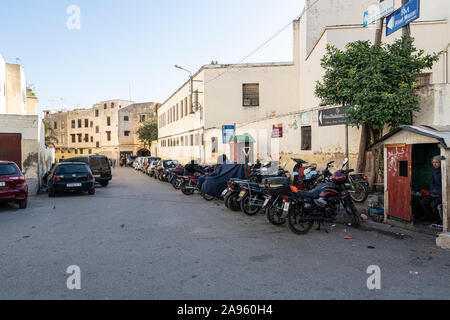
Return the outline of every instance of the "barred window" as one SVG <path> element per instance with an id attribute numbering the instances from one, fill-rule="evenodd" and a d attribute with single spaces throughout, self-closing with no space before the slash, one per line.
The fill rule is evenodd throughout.
<path id="1" fill-rule="evenodd" d="M 259 84 L 243 84 L 243 106 L 247 107 L 254 106 L 259 106 Z"/>

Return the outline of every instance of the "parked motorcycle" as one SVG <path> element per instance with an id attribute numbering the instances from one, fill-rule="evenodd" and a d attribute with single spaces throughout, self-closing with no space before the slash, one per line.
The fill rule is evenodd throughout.
<path id="1" fill-rule="evenodd" d="M 319 223 L 319 228 L 322 223 L 334 221 L 339 212 L 341 204 L 350 218 L 353 226 L 357 228 L 360 224 L 360 218 L 350 195 L 345 185 L 349 180 L 349 174 L 355 170 L 338 170 L 332 175 L 331 182 L 327 182 L 320 185 L 312 191 L 299 191 L 296 193 L 289 193 L 288 198 L 285 202 L 283 211 L 288 213 L 287 218 L 290 230 L 296 234 L 307 234 L 313 226 L 315 222 Z M 343 168 L 347 165 L 348 159 L 345 160 Z"/>

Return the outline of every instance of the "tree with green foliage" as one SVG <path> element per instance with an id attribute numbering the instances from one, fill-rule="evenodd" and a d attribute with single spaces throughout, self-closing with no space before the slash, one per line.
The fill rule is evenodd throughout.
<path id="1" fill-rule="evenodd" d="M 59 142 L 56 136 L 53 128 L 51 125 L 52 124 L 44 119 L 43 118 L 43 122 L 45 130 L 45 146 L 48 148 L 54 148 L 56 143 L 58 143 Z"/>
<path id="2" fill-rule="evenodd" d="M 426 54 L 414 47 L 413 39 L 408 40 L 404 38 L 396 41 L 392 44 L 378 44 L 374 45 L 369 41 L 358 41 L 347 44 L 344 51 L 328 44 L 327 52 L 321 61 L 321 66 L 326 70 L 322 82 L 317 81 L 315 93 L 321 100 L 321 106 L 336 105 L 350 106 L 347 117 L 350 124 L 367 130 L 365 145 L 365 150 L 379 139 L 386 125 L 392 129 L 402 125 L 410 125 L 413 121 L 413 113 L 420 111 L 419 104 L 419 99 L 416 93 L 417 83 L 417 78 L 424 69 L 430 69 L 439 58 L 440 53 Z M 366 154 L 359 154 L 361 158 Z M 361 171 L 365 168 L 357 168 Z"/>
<path id="3" fill-rule="evenodd" d="M 139 140 L 143 142 L 145 148 L 149 148 L 150 147 L 152 142 L 158 139 L 158 124 L 156 120 L 148 120 L 138 129 L 136 133 L 137 133 Z"/>

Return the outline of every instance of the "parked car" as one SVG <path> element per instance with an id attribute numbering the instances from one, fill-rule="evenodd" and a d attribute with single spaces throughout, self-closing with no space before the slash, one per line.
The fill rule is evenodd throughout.
<path id="1" fill-rule="evenodd" d="M 16 202 L 19 206 L 20 209 L 24 209 L 27 207 L 28 193 L 28 187 L 24 176 L 17 165 L 13 162 L 7 161 L 0 161 L 0 202 Z"/>
<path id="2" fill-rule="evenodd" d="M 112 179 L 111 167 L 107 157 L 103 156 L 88 156 L 84 157 L 77 157 L 64 160 L 64 162 L 79 162 L 87 164 L 92 172 L 96 182 L 97 182 L 103 187 L 107 187 L 109 183 Z"/>
<path id="3" fill-rule="evenodd" d="M 134 162 L 133 165 L 134 169 L 140 171 L 143 165 L 143 163 L 144 157 L 137 157 Z"/>
<path id="4" fill-rule="evenodd" d="M 137 157 L 138 156 L 129 156 L 127 159 L 126 165 L 132 167 L 133 167 L 133 165 Z"/>
<path id="5" fill-rule="evenodd" d="M 167 182 L 167 180 L 169 173 L 169 169 L 172 169 L 180 165 L 180 162 L 176 160 L 160 160 L 157 166 L 156 172 L 158 180 Z"/>
<path id="6" fill-rule="evenodd" d="M 151 177 L 153 177 L 155 174 L 157 166 L 159 162 L 160 161 L 152 161 L 149 166 L 148 165 L 147 172 L 145 173 Z"/>
<path id="7" fill-rule="evenodd" d="M 61 193 L 79 191 L 83 191 L 88 192 L 90 196 L 95 194 L 95 178 L 89 166 L 83 162 L 64 162 L 56 165 L 50 173 L 48 181 L 48 197 L 55 197 L 57 193 Z"/>

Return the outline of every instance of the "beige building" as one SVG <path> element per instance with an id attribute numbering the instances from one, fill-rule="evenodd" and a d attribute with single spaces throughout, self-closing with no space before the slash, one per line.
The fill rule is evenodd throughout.
<path id="1" fill-rule="evenodd" d="M 16 64 L 12 64 L 6 63 L 6 114 L 11 114 L 26 115 L 26 83 L 25 74 L 23 69 L 21 65 Z"/>
<path id="2" fill-rule="evenodd" d="M 54 150 L 45 147 L 45 134 L 43 124 L 41 120 L 36 114 L 36 105 L 38 101 L 37 97 L 31 89 L 26 90 L 25 81 L 25 76 L 22 66 L 15 64 L 6 64 L 0 55 L 0 160 L 8 160 L 16 162 L 24 174 L 28 184 L 30 196 L 38 192 L 42 176 L 47 172 L 54 160 Z"/>
<path id="3" fill-rule="evenodd" d="M 208 163 L 216 162 L 217 158 L 220 154 L 229 154 L 229 143 L 222 138 L 222 126 L 229 126 L 265 117 L 269 118 L 292 113 L 298 109 L 297 78 L 298 67 L 292 62 L 247 64 L 233 65 L 207 65 L 203 67 L 193 76 L 194 92 L 191 98 L 189 80 L 167 99 L 158 110 L 159 136 L 158 152 L 160 157 L 176 159 L 185 163 L 194 159 L 199 159 L 203 162 Z M 262 138 L 260 142 L 262 146 L 272 145 L 266 138 Z M 266 152 L 271 153 L 266 147 Z"/>
<path id="4" fill-rule="evenodd" d="M 0 54 L 0 115 L 2 114 L 6 114 L 6 64 L 2 56 Z"/>
<path id="5" fill-rule="evenodd" d="M 59 161 L 81 155 L 104 155 L 113 160 L 119 161 L 121 152 L 128 154 L 136 152 L 145 147 L 137 141 L 135 133 L 140 123 L 153 117 L 156 111 L 156 104 L 152 103 L 135 104 L 131 101 L 123 100 L 112 100 L 101 102 L 88 109 L 80 109 L 63 112 L 52 113 L 49 111 L 44 111 L 45 115 L 45 120 L 49 122 L 54 132 L 54 136 L 59 140 L 55 144 L 56 160 Z"/>
<path id="6" fill-rule="evenodd" d="M 130 105 L 119 110 L 119 143 L 120 147 L 119 150 L 121 156 L 136 155 L 150 154 L 155 156 L 157 152 L 151 150 L 151 146 L 145 145 L 140 141 L 136 132 L 142 124 L 149 120 L 156 119 L 159 104 L 151 102 L 152 103 L 138 103 Z"/>

